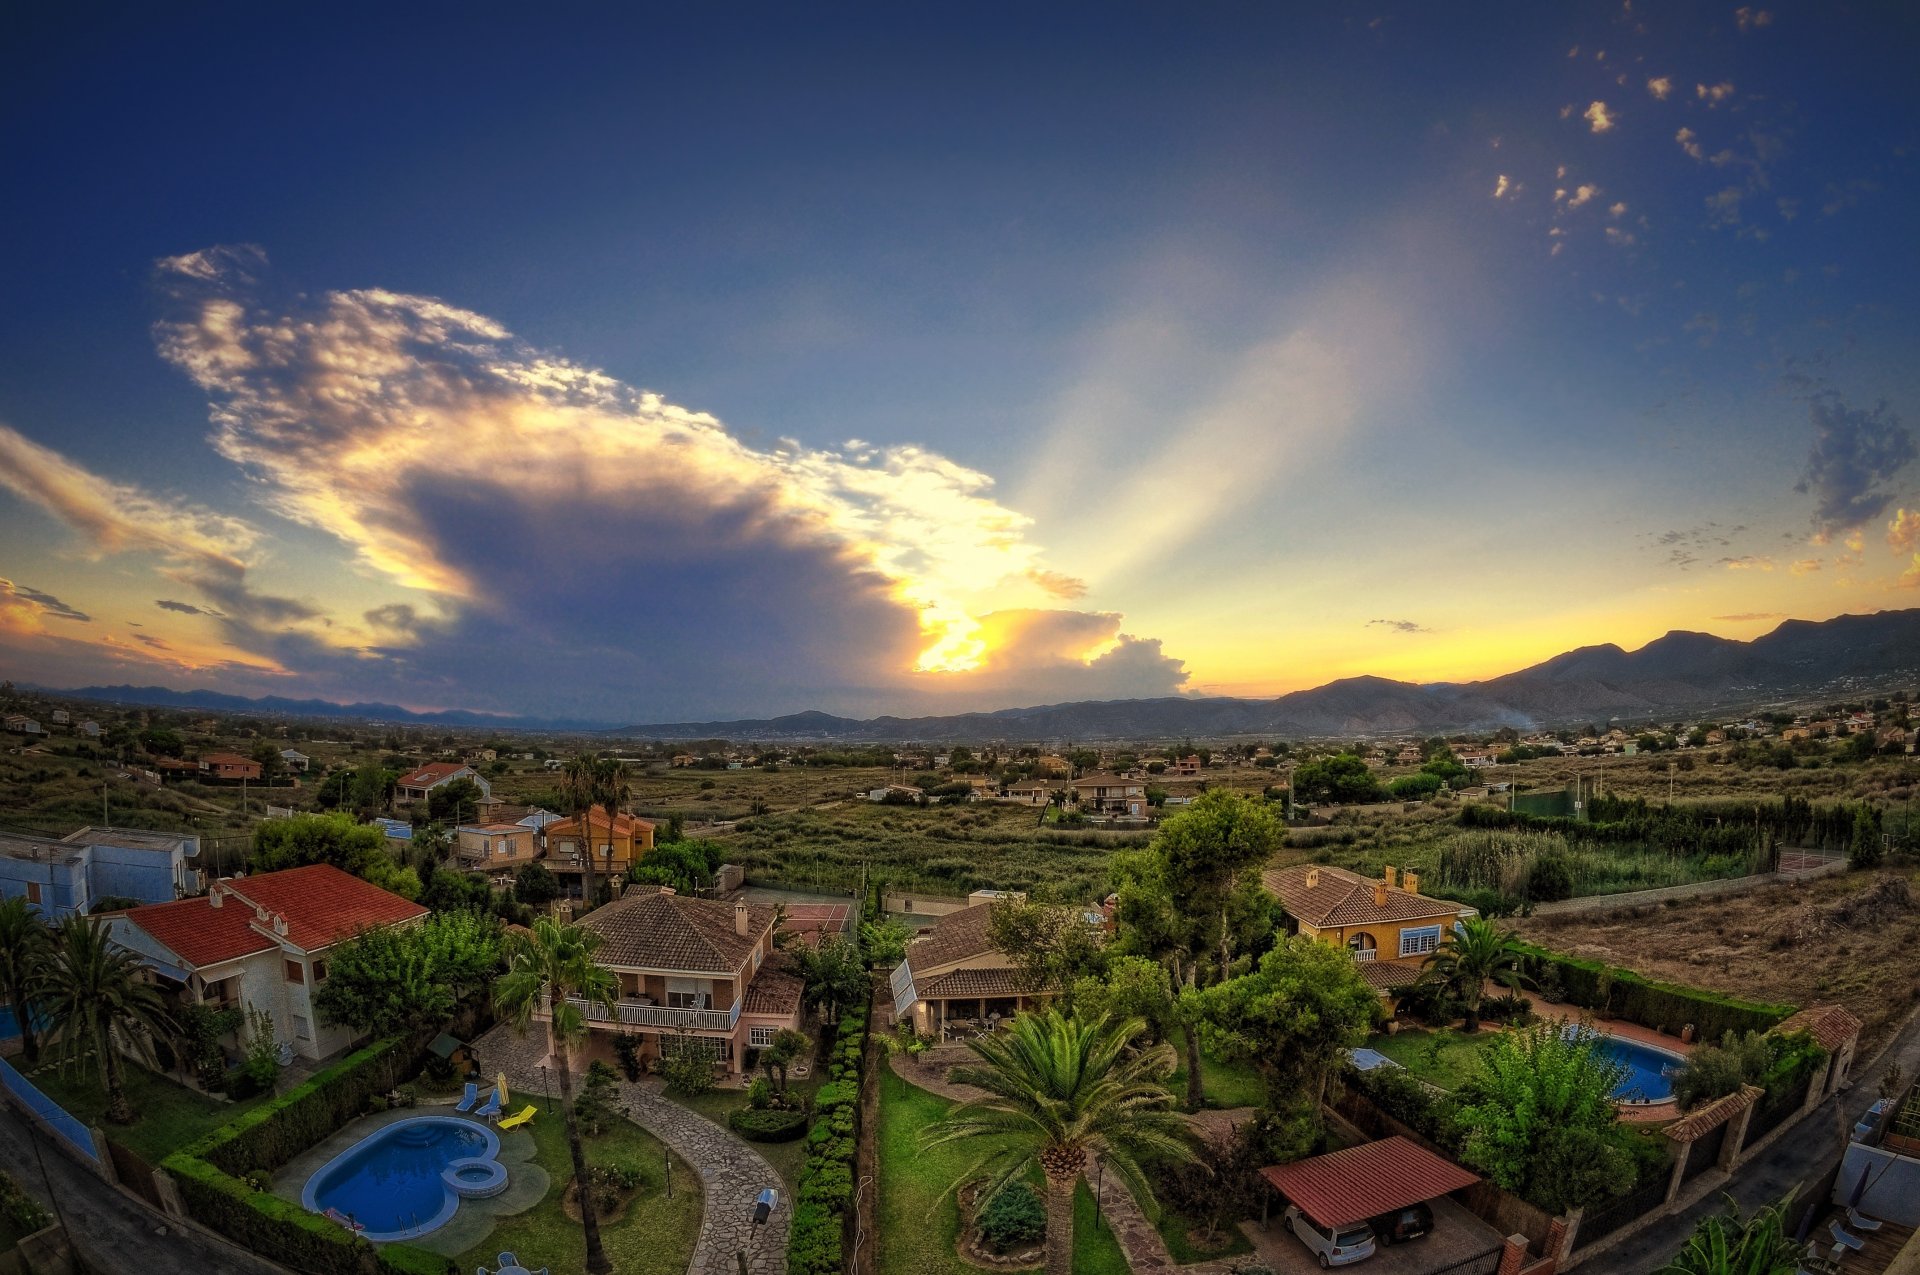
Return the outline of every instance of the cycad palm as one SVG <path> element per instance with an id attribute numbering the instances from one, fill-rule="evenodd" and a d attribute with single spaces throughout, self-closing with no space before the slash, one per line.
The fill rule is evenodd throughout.
<path id="1" fill-rule="evenodd" d="M 524 1035 L 537 1008 L 550 1004 L 548 1029 L 550 1054 L 561 1097 L 565 1131 L 577 1186 L 586 1250 L 586 1269 L 594 1275 L 607 1275 L 613 1268 L 602 1246 L 589 1175 L 574 1108 L 570 1061 L 570 1048 L 588 1034 L 584 1013 L 568 999 L 577 996 L 592 1004 L 608 1005 L 617 995 L 617 976 L 592 960 L 601 936 L 578 925 L 561 925 L 548 918 L 536 919 L 531 934 L 515 934 L 509 941 L 506 955 L 508 972 L 495 981 L 494 1001 L 497 1012 Z"/>
<path id="2" fill-rule="evenodd" d="M 1751 1217 L 1742 1220 L 1737 1203 L 1729 1194 L 1725 1213 L 1704 1218 L 1677 1255 L 1655 1275 L 1790 1275 L 1799 1270 L 1808 1249 L 1792 1238 L 1787 1227 L 1791 1193 L 1786 1198 L 1758 1209 Z"/>
<path id="3" fill-rule="evenodd" d="M 1070 1275 L 1073 1249 L 1073 1192 L 1091 1154 L 1097 1154 L 1147 1210 L 1153 1208 L 1153 1195 L 1139 1164 L 1142 1155 L 1179 1160 L 1194 1158 L 1186 1125 L 1172 1110 L 1173 1098 L 1163 1083 L 1175 1064 L 1172 1048 L 1163 1044 L 1129 1054 L 1130 1044 L 1146 1030 L 1142 1020 L 1070 1019 L 1051 1009 L 1017 1018 L 1008 1030 L 967 1042 L 980 1061 L 955 1067 L 951 1080 L 987 1091 L 986 1096 L 958 1107 L 922 1135 L 928 1149 L 963 1139 L 988 1136 L 1002 1142 L 952 1185 L 956 1188 L 985 1173 L 989 1176 L 977 1197 L 983 1203 L 1036 1163 L 1046 1179 L 1046 1269 L 1049 1275 Z"/>
<path id="4" fill-rule="evenodd" d="M 105 921 L 73 915 L 59 925 L 45 979 L 44 1005 L 53 1024 L 48 1041 L 67 1065 L 91 1064 L 108 1099 L 106 1118 L 116 1123 L 129 1124 L 137 1117 L 126 1097 L 121 1049 L 150 1061 L 153 1040 L 173 1034 L 174 1027 L 159 989 L 142 978 L 142 965 L 136 957 L 112 943 Z"/>
<path id="5" fill-rule="evenodd" d="M 36 1028 L 38 1018 L 35 1008 L 46 988 L 47 964 L 53 953 L 53 932 L 42 925 L 33 905 L 22 894 L 10 899 L 0 899 L 0 999 L 13 1006 L 13 1016 L 20 1021 L 20 1043 L 29 1067 L 40 1061 L 40 1034 Z"/>
<path id="6" fill-rule="evenodd" d="M 1490 981 L 1511 989 L 1519 986 L 1522 978 L 1519 953 L 1510 934 L 1486 919 L 1474 918 L 1462 922 L 1445 937 L 1439 948 L 1425 959 L 1422 981 L 1447 987 L 1463 1006 L 1466 1032 L 1477 1032 L 1485 984 Z"/>

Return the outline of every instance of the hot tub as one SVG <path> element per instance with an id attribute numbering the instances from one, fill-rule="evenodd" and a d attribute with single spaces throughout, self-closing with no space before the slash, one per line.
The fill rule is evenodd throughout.
<path id="1" fill-rule="evenodd" d="M 448 1189 L 463 1198 L 486 1198 L 500 1194 L 508 1186 L 508 1176 L 504 1165 L 498 1159 L 473 1157 L 451 1161 L 441 1172 L 441 1179 Z"/>

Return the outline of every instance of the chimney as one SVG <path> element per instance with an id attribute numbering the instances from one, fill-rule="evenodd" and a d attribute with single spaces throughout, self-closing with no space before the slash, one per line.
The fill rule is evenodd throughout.
<path id="1" fill-rule="evenodd" d="M 1393 887 L 1397 884 L 1396 877 L 1396 868 L 1392 865 L 1385 865 L 1383 869 L 1383 876 L 1384 882 L 1389 888 Z"/>
<path id="2" fill-rule="evenodd" d="M 1418 871 L 1408 870 L 1404 875 L 1404 883 L 1403 887 L 1407 892 L 1415 894 L 1419 893 L 1419 887 L 1420 877 Z"/>
<path id="3" fill-rule="evenodd" d="M 1309 889 L 1314 889 L 1318 887 L 1320 883 L 1320 870 L 1316 867 L 1308 869 L 1306 876 L 1306 887 Z"/>
<path id="4" fill-rule="evenodd" d="M 273 917 L 273 929 L 276 935 L 285 936 L 288 932 L 288 922 L 283 913 L 275 913 Z"/>
<path id="5" fill-rule="evenodd" d="M 1374 907 L 1383 909 L 1387 906 L 1388 899 L 1388 887 L 1384 881 L 1374 883 L 1373 896 Z"/>
<path id="6" fill-rule="evenodd" d="M 748 905 L 743 899 L 735 901 L 734 910 L 734 925 L 736 933 L 741 936 L 747 936 L 749 929 L 749 912 Z"/>

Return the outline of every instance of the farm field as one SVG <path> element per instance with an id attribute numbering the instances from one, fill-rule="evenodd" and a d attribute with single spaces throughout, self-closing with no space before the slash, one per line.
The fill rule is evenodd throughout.
<path id="1" fill-rule="evenodd" d="M 1878 872 L 1852 872 L 1807 882 L 1767 887 L 1742 894 L 1606 912 L 1528 918 L 1510 922 L 1522 938 L 1560 952 L 1619 965 L 1655 979 L 1694 985 L 1754 1000 L 1806 1005 L 1819 1001 L 1840 1002 L 1863 1021 L 1862 1048 L 1870 1053 L 1920 1001 L 1920 969 L 1911 955 L 1920 941 L 1920 869 L 1908 867 Z M 1874 906 L 1867 893 L 1878 888 L 1893 899 Z M 1897 900 L 1902 884 L 1909 895 L 1904 905 Z"/>

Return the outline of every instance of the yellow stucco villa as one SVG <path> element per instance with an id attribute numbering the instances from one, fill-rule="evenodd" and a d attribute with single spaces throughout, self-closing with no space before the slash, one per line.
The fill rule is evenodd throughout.
<path id="1" fill-rule="evenodd" d="M 1348 950 L 1359 965 L 1363 978 L 1386 998 L 1416 979 L 1425 957 L 1440 945 L 1445 930 L 1458 921 L 1477 916 L 1475 908 L 1419 894 L 1419 873 L 1408 870 L 1402 879 L 1390 865 L 1377 880 L 1331 866 L 1299 865 L 1265 871 L 1262 882 L 1280 901 L 1286 913 L 1289 930 Z"/>

